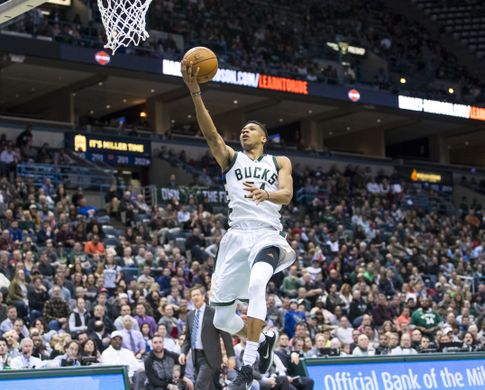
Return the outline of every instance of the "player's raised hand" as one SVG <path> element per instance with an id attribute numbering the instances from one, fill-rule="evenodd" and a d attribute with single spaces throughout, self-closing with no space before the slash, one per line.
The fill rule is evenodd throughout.
<path id="1" fill-rule="evenodd" d="M 199 92 L 200 90 L 199 83 L 198 85 L 197 79 L 200 68 L 198 67 L 194 69 L 192 61 L 190 62 L 183 60 L 181 63 L 181 71 L 183 79 L 185 83 L 189 89 L 191 93 Z"/>
<path id="2" fill-rule="evenodd" d="M 249 196 L 248 197 L 252 198 L 256 203 L 257 205 L 264 201 L 269 200 L 270 197 L 268 192 L 256 186 L 252 183 L 248 182 L 243 182 L 244 188 L 245 186 L 244 190 L 249 192 Z"/>

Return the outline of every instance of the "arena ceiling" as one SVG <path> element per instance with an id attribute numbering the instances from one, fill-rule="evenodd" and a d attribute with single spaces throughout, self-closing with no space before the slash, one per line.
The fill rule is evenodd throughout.
<path id="1" fill-rule="evenodd" d="M 74 111 L 80 117 L 88 116 L 101 117 L 137 106 L 142 107 L 148 99 L 157 98 L 166 104 L 166 113 L 175 123 L 183 125 L 194 121 L 193 105 L 181 80 L 173 77 L 126 71 L 96 65 L 68 63 L 35 57 L 25 59 L 6 56 L 0 57 L 0 114 L 35 117 L 38 107 L 48 101 L 57 102 L 59 98 L 71 99 Z M 438 116 L 327 99 L 213 84 L 204 87 L 204 98 L 213 117 L 237 113 L 266 122 L 269 128 L 308 119 L 314 120 L 325 139 L 336 137 L 351 137 L 355 133 L 381 128 L 384 132 L 387 146 L 433 135 L 442 135 L 450 149 L 466 148 L 470 145 L 485 145 L 485 122 Z"/>

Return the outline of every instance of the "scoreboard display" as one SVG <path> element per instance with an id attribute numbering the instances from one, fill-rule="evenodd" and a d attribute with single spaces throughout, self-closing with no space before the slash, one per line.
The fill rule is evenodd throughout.
<path id="1" fill-rule="evenodd" d="M 66 136 L 66 147 L 86 159 L 93 162 L 102 162 L 110 165 L 117 166 L 121 165 L 128 166 L 149 166 L 151 162 L 151 141 L 142 139 L 83 133 L 76 133 Z"/>

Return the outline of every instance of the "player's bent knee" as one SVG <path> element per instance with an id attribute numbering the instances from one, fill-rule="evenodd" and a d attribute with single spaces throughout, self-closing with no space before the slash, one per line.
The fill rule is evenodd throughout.
<path id="1" fill-rule="evenodd" d="M 233 310 L 230 311 L 225 308 L 216 308 L 214 317 L 213 321 L 213 325 L 218 329 L 226 332 L 231 334 L 235 334 L 241 330 L 244 324 L 242 320 L 237 316 Z"/>

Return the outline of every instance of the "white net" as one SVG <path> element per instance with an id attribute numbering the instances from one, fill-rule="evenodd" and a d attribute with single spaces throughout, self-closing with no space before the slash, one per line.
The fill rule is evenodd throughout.
<path id="1" fill-rule="evenodd" d="M 124 46 L 126 47 L 132 44 L 136 46 L 149 37 L 146 28 L 145 16 L 152 0 L 97 0 L 103 23 L 106 32 L 107 40 L 105 47 L 111 49 L 114 54 L 119 47 Z"/>

